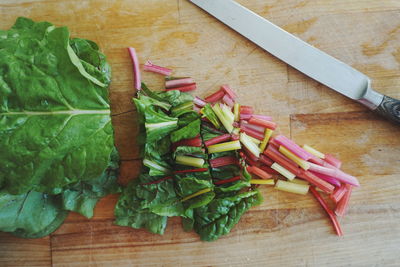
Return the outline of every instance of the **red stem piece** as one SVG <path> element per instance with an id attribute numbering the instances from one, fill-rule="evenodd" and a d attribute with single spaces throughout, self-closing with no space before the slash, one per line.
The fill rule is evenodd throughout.
<path id="1" fill-rule="evenodd" d="M 200 172 L 204 172 L 208 171 L 208 168 L 196 168 L 198 169 L 194 169 L 184 170 L 174 171 L 174 174 L 189 173 Z"/>
<path id="2" fill-rule="evenodd" d="M 219 90 L 213 94 L 206 97 L 205 100 L 206 102 L 213 103 L 218 101 L 224 97 L 225 93 L 224 91 L 220 89 L 221 90 Z"/>
<path id="3" fill-rule="evenodd" d="M 216 168 L 228 165 L 231 165 L 238 164 L 238 160 L 235 157 L 231 156 L 223 156 L 225 157 L 221 157 L 209 160 L 210 164 L 212 168 Z"/>
<path id="4" fill-rule="evenodd" d="M 329 217 L 332 222 L 334 228 L 338 236 L 343 236 L 343 232 L 342 230 L 339 222 L 333 211 L 330 209 L 325 201 L 321 196 L 316 190 L 315 188 L 311 187 L 310 186 L 310 190 L 311 192 L 323 208 L 325 210 Z"/>
<path id="5" fill-rule="evenodd" d="M 168 176 L 166 177 L 165 177 L 161 179 L 154 181 L 146 183 L 141 184 L 141 185 L 145 185 L 156 184 L 162 182 L 166 180 L 174 178 L 172 176 Z"/>
<path id="6" fill-rule="evenodd" d="M 228 179 L 221 180 L 214 182 L 215 185 L 219 185 L 227 183 L 232 182 L 239 180 L 240 180 L 240 176 L 236 176 Z"/>
<path id="7" fill-rule="evenodd" d="M 252 117 L 249 119 L 249 123 L 255 125 L 259 126 L 273 130 L 275 130 L 277 126 L 278 125 L 274 122 L 265 120 Z"/>
<path id="8" fill-rule="evenodd" d="M 229 134 L 225 134 L 218 136 L 208 140 L 203 143 L 208 147 L 208 146 L 216 144 L 227 141 L 231 139 L 231 135 Z"/>
<path id="9" fill-rule="evenodd" d="M 186 92 L 196 90 L 197 86 L 196 87 L 196 83 L 193 83 L 185 85 L 178 87 L 171 88 L 169 89 L 165 89 L 165 91 L 178 90 L 182 92 Z"/>
<path id="10" fill-rule="evenodd" d="M 243 114 L 253 114 L 253 108 L 250 106 L 241 105 L 240 108 L 240 113 Z"/>

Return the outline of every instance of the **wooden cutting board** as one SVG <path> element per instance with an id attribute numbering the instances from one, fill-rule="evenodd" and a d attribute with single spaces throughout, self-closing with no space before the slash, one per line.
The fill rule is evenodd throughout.
<path id="1" fill-rule="evenodd" d="M 369 266 L 394 265 L 400 263 L 400 128 L 380 119 L 362 107 L 297 72 L 220 23 L 185 0 L 117 0 L 113 1 L 65 0 L 2 0 L 0 4 L 0 29 L 8 29 L 19 15 L 27 16 L 35 20 L 47 20 L 59 25 L 68 25 L 73 35 L 96 41 L 108 57 L 113 69 L 111 98 L 117 145 L 122 157 L 121 180 L 126 182 L 136 176 L 140 162 L 135 144 L 136 116 L 131 100 L 134 93 L 131 66 L 126 47 L 133 46 L 138 50 L 140 62 L 150 59 L 157 64 L 173 68 L 178 76 L 190 76 L 195 78 L 199 86 L 198 95 L 203 96 L 217 90 L 220 84 L 229 83 L 239 94 L 241 103 L 254 106 L 259 113 L 272 115 L 280 125 L 279 132 L 292 137 L 301 144 L 305 143 L 336 155 L 344 161 L 343 170 L 358 176 L 362 186 L 354 191 L 349 212 L 341 221 L 345 234 L 341 239 L 336 236 L 324 212 L 310 195 L 301 196 L 275 191 L 267 186 L 261 189 L 265 199 L 264 204 L 249 211 L 230 234 L 213 243 L 200 242 L 195 233 L 183 233 L 179 219 L 171 219 L 164 237 L 113 225 L 113 208 L 118 196 L 108 196 L 98 204 L 92 221 L 71 213 L 66 222 L 49 237 L 33 240 L 23 240 L 4 233 L 0 233 L 0 266 L 134 266 L 151 265 L 174 266 L 267 266 L 326 266 Z M 400 1 L 396 0 L 247 0 L 240 0 L 246 6 L 308 42 L 365 73 L 373 79 L 374 88 L 393 97 L 400 98 Z M 144 80 L 153 88 L 161 88 L 162 77 L 144 72 Z"/>

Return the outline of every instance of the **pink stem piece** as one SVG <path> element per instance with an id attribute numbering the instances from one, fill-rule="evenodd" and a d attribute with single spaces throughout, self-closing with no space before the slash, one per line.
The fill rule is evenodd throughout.
<path id="1" fill-rule="evenodd" d="M 250 117 L 269 121 L 272 121 L 272 117 L 263 115 L 254 114 Z"/>
<path id="2" fill-rule="evenodd" d="M 194 80 L 191 78 L 178 78 L 180 79 L 168 80 L 165 83 L 166 88 L 172 88 L 181 86 L 189 84 L 194 83 Z"/>
<path id="3" fill-rule="evenodd" d="M 198 113 L 200 113 L 201 107 L 196 106 L 198 105 L 193 105 L 193 110 L 197 112 Z"/>
<path id="4" fill-rule="evenodd" d="M 202 99 L 196 96 L 193 101 L 195 105 L 199 106 L 200 107 L 204 107 L 207 103 Z"/>
<path id="5" fill-rule="evenodd" d="M 345 183 L 355 186 L 360 186 L 360 185 L 358 181 L 355 177 L 345 173 L 338 169 L 334 169 L 321 166 L 311 163 L 309 163 L 310 167 L 310 169 L 308 170 L 318 173 L 326 175 L 334 178 Z"/>
<path id="6" fill-rule="evenodd" d="M 227 94 L 226 93 L 222 99 L 222 101 L 230 107 L 233 107 L 234 105 L 234 100 Z"/>
<path id="7" fill-rule="evenodd" d="M 225 91 L 226 94 L 230 96 L 229 97 L 233 100 L 234 100 L 238 97 L 237 96 L 233 90 L 228 86 L 230 85 L 222 85 L 221 88 L 224 92 Z"/>
<path id="8" fill-rule="evenodd" d="M 244 126 L 245 127 L 249 128 L 261 133 L 262 134 L 264 134 L 265 128 L 260 126 L 254 125 L 247 123 L 247 121 L 243 120 L 241 120 L 240 123 L 240 127 Z"/>
<path id="9" fill-rule="evenodd" d="M 332 177 L 319 173 L 311 171 L 309 171 L 318 177 L 337 187 L 340 187 L 341 185 L 340 181 Z"/>
<path id="10" fill-rule="evenodd" d="M 163 67 L 153 64 L 149 59 L 144 66 L 144 70 L 147 71 L 156 73 L 161 74 L 167 76 L 171 74 L 173 70 Z"/>
<path id="11" fill-rule="evenodd" d="M 252 114 L 248 114 L 240 113 L 240 120 L 249 120 L 252 116 Z"/>
<path id="12" fill-rule="evenodd" d="M 325 154 L 325 161 L 330 164 L 339 169 L 341 168 L 342 162 L 338 159 L 333 156 L 334 155 L 329 154 Z"/>
<path id="13" fill-rule="evenodd" d="M 130 47 L 128 49 L 133 65 L 134 83 L 135 89 L 140 90 L 141 90 L 141 78 L 139 66 L 139 63 L 136 51 L 134 48 Z"/>
<path id="14" fill-rule="evenodd" d="M 278 135 L 278 136 L 274 138 L 275 141 L 286 148 L 299 157 L 304 160 L 308 160 L 311 158 L 313 158 L 313 155 L 303 149 L 294 142 L 288 138 L 282 135 Z"/>
<path id="15" fill-rule="evenodd" d="M 223 98 L 223 97 L 225 94 L 225 92 L 221 89 L 216 92 L 206 97 L 205 96 L 205 101 L 211 103 L 217 102 L 218 101 Z"/>

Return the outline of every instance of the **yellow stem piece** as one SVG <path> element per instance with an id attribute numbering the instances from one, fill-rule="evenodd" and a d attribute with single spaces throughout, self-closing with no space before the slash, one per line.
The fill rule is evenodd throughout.
<path id="1" fill-rule="evenodd" d="M 208 147 L 208 153 L 215 153 L 229 151 L 241 149 L 241 146 L 239 141 L 237 140 L 235 141 L 231 141 L 218 144 L 212 145 Z"/>
<path id="2" fill-rule="evenodd" d="M 310 166 L 308 162 L 300 158 L 284 147 L 282 146 L 279 147 L 279 152 L 280 152 L 285 156 L 293 161 L 301 167 L 302 169 L 307 170 L 311 167 Z"/>
<path id="3" fill-rule="evenodd" d="M 196 167 L 201 168 L 204 164 L 205 163 L 204 159 L 187 156 L 179 155 L 181 156 L 176 156 L 176 163 L 179 164 L 183 165 Z"/>
<path id="4" fill-rule="evenodd" d="M 270 138 L 271 138 L 273 131 L 273 130 L 267 128 L 264 133 L 264 138 L 259 147 L 262 153 L 264 151 L 268 143 Z"/>
<path id="5" fill-rule="evenodd" d="M 304 195 L 308 193 L 309 187 L 309 185 L 295 184 L 297 183 L 288 182 L 280 180 L 279 179 L 275 185 L 275 189 L 277 189 L 283 191 Z"/>
<path id="6" fill-rule="evenodd" d="M 234 121 L 239 122 L 240 118 L 240 105 L 239 103 L 235 103 L 234 106 Z"/>
<path id="7" fill-rule="evenodd" d="M 317 157 L 323 159 L 325 158 L 325 155 L 312 147 L 305 144 L 306 145 L 301 146 L 303 147 L 303 149 Z"/>
<path id="8" fill-rule="evenodd" d="M 294 174 L 282 166 L 277 163 L 273 163 L 271 166 L 271 168 L 275 170 L 285 177 L 290 180 L 292 180 L 296 177 L 295 174 Z"/>
<path id="9" fill-rule="evenodd" d="M 309 185 L 309 182 L 306 181 L 301 179 L 296 178 L 290 181 L 292 183 L 307 185 Z"/>
<path id="10" fill-rule="evenodd" d="M 185 197 L 180 201 L 183 202 L 195 197 L 200 196 L 198 195 L 204 194 L 211 191 L 211 188 L 207 188 L 203 189 L 195 193 Z"/>
<path id="11" fill-rule="evenodd" d="M 250 182 L 250 184 L 257 184 L 270 185 L 274 185 L 275 183 L 274 184 L 274 179 L 251 179 Z"/>

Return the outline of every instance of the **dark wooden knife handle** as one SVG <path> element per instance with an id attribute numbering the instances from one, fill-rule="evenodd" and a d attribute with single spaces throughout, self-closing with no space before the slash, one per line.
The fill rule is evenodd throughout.
<path id="1" fill-rule="evenodd" d="M 375 111 L 379 114 L 385 117 L 390 120 L 400 124 L 400 100 L 395 99 L 385 95 L 381 103 L 377 108 Z"/>

